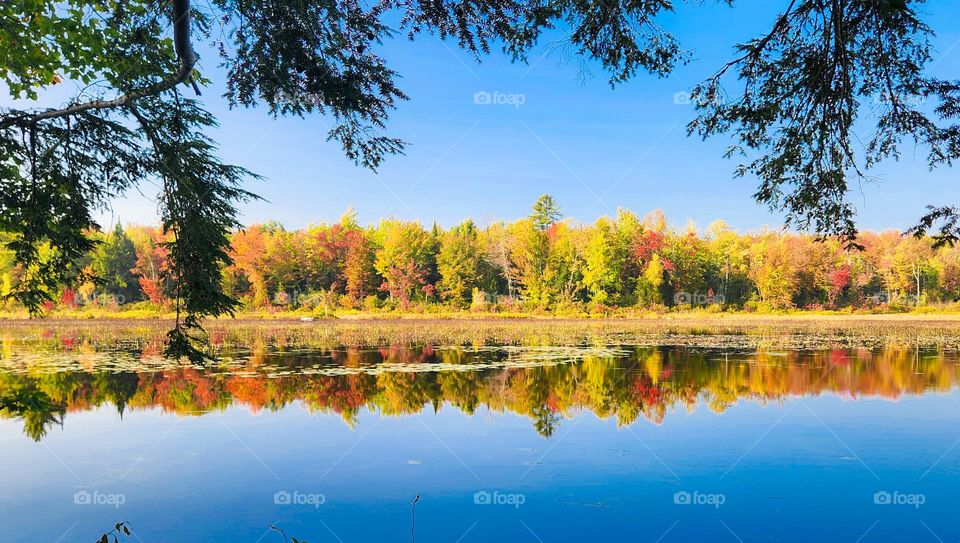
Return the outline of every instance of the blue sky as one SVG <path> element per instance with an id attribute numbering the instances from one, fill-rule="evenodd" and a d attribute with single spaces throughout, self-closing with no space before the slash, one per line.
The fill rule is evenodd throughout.
<path id="1" fill-rule="evenodd" d="M 354 207 L 363 223 L 387 216 L 451 225 L 468 216 L 484 224 L 498 218 L 512 220 L 524 215 L 539 194 L 553 193 L 567 215 L 587 223 L 622 206 L 643 213 L 660 207 L 674 225 L 692 219 L 702 226 L 720 217 L 741 231 L 780 225 L 781 218 L 753 201 L 754 180 L 731 177 L 736 163 L 722 158 L 723 138 L 706 142 L 686 136 L 685 126 L 695 113 L 692 106 L 675 104 L 674 94 L 687 90 L 732 56 L 732 45 L 767 31 L 783 1 L 739 0 L 733 9 L 715 3 L 680 3 L 677 12 L 661 18 L 662 26 L 675 33 L 696 58 L 664 80 L 641 73 L 632 82 L 610 89 L 604 71 L 591 65 L 592 75 L 582 79 L 580 61 L 551 51 L 549 39 L 532 50 L 530 64 L 512 63 L 498 51 L 479 63 L 451 43 L 424 34 L 412 43 L 402 38 L 384 44 L 383 54 L 403 77 L 399 85 L 412 98 L 393 113 L 386 132 L 410 142 L 406 155 L 390 158 L 375 175 L 346 160 L 337 144 L 325 141 L 328 120 L 321 117 L 272 120 L 264 109 L 229 111 L 221 97 L 223 77 L 213 51 L 200 49 L 202 67 L 216 82 L 202 97 L 223 123 L 214 136 L 221 144 L 221 156 L 266 177 L 248 186 L 267 200 L 242 206 L 246 224 L 274 219 L 291 228 L 336 220 L 348 205 Z M 960 203 L 955 186 L 956 170 L 927 171 L 924 152 L 909 147 L 900 163 L 885 164 L 875 170 L 881 181 L 854 191 L 852 197 L 860 209 L 860 226 L 866 229 L 904 228 L 912 224 L 928 203 Z M 955 79 L 960 73 L 960 28 L 954 0 L 931 0 L 925 8 L 937 33 L 934 73 Z M 138 196 L 119 201 L 103 222 L 155 223 L 155 204 Z M 522 95 L 522 105 L 474 103 L 476 92 Z"/>

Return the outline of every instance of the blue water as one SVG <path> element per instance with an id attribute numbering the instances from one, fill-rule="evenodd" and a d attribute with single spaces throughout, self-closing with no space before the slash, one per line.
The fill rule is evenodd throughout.
<path id="1" fill-rule="evenodd" d="M 589 408 L 562 414 L 549 438 L 538 432 L 528 416 L 479 404 L 471 415 L 445 401 L 404 415 L 383 415 L 374 405 L 361 408 L 351 427 L 338 413 L 312 411 L 300 400 L 258 411 L 238 403 L 202 413 L 183 414 L 157 407 L 129 408 L 121 415 L 112 403 L 74 410 L 37 441 L 26 436 L 20 418 L 0 420 L 0 541 L 91 542 L 118 521 L 128 522 L 140 543 L 215 541 L 256 543 L 283 540 L 271 525 L 307 542 L 410 541 L 414 496 L 416 541 L 591 541 L 601 539 L 660 542 L 681 541 L 960 541 L 960 397 L 953 386 L 887 397 L 831 393 L 790 394 L 768 401 L 742 397 L 721 413 L 713 411 L 703 396 L 691 408 L 673 405 L 659 424 L 644 416 L 619 428 L 616 417 L 598 418 Z"/>

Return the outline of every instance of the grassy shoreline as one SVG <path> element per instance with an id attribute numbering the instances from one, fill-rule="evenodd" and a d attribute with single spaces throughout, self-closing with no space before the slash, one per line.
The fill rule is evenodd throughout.
<path id="1" fill-rule="evenodd" d="M 859 312 L 835 310 L 797 310 L 766 312 L 732 311 L 711 311 L 702 309 L 660 311 L 648 310 L 635 310 L 603 313 L 501 312 L 478 312 L 451 310 L 421 312 L 341 311 L 325 314 L 307 311 L 240 311 L 233 317 L 212 318 L 207 321 L 292 321 L 311 320 L 320 321 L 463 320 L 467 321 L 486 320 L 504 320 L 594 321 L 601 320 L 624 321 L 691 320 L 731 320 L 762 321 L 823 319 L 830 320 L 929 320 L 960 321 L 960 310 L 953 306 L 945 307 L 924 306 L 910 311 L 895 311 Z M 173 320 L 176 312 L 160 309 L 136 309 L 120 311 L 94 309 L 65 310 L 56 308 L 40 319 L 31 318 L 27 311 L 0 311 L 0 323 L 12 321 L 115 320 Z"/>
<path id="2" fill-rule="evenodd" d="M 907 346 L 960 350 L 960 315 L 884 314 L 880 315 L 759 315 L 721 314 L 675 314 L 628 318 L 596 318 L 473 316 L 468 318 L 421 315 L 327 318 L 305 321 L 296 316 L 259 318 L 244 315 L 239 318 L 206 321 L 206 326 L 215 349 L 252 348 L 286 349 L 300 347 L 315 348 L 420 346 L 558 346 L 615 344 L 638 345 L 670 345 L 696 347 L 813 349 L 818 348 L 873 348 L 893 344 Z M 157 345 L 162 342 L 173 319 L 160 317 L 135 319 L 70 318 L 54 316 L 45 320 L 10 319 L 0 320 L 0 338 L 12 341 L 67 342 L 71 346 L 78 343 L 96 348 L 133 343 Z"/>
<path id="3" fill-rule="evenodd" d="M 810 312 L 806 311 L 775 313 L 723 312 L 691 312 L 639 313 L 627 315 L 594 315 L 578 316 L 528 313 L 480 313 L 460 312 L 438 313 L 361 313 L 355 312 L 324 316 L 316 316 L 308 313 L 282 312 L 242 312 L 233 317 L 208 318 L 205 322 L 209 325 L 220 325 L 257 323 L 364 323 L 419 322 L 516 323 L 531 322 L 578 323 L 588 324 L 602 322 L 623 323 L 730 324 L 748 326 L 799 323 L 910 323 L 914 324 L 953 323 L 960 325 L 960 312 L 851 313 L 833 312 Z M 26 313 L 0 313 L 0 326 L 18 324 L 111 322 L 115 321 L 153 323 L 174 321 L 174 312 L 136 312 L 55 312 L 40 318 L 32 318 Z"/>

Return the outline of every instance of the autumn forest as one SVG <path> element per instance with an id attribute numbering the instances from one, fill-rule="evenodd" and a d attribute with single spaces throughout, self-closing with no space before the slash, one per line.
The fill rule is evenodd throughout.
<path id="1" fill-rule="evenodd" d="M 587 226 L 563 218 L 553 199 L 546 194 L 537 201 L 529 217 L 511 223 L 497 222 L 481 227 L 469 219 L 449 228 L 387 218 L 372 226 L 360 225 L 351 209 L 337 222 L 288 231 L 276 223 L 255 224 L 230 235 L 232 263 L 222 271 L 227 292 L 243 301 L 245 309 L 273 311 L 296 310 L 318 314 L 355 310 L 386 312 L 460 310 L 507 313 L 528 312 L 567 314 L 626 312 L 635 309 L 705 308 L 712 311 L 728 310 L 765 311 L 785 309 L 883 311 L 951 307 L 960 297 L 960 248 L 937 247 L 930 238 L 915 238 L 895 231 L 860 233 L 859 248 L 849 248 L 836 239 L 817 240 L 814 236 L 768 230 L 739 234 L 719 220 L 703 230 L 691 223 L 683 228 L 670 227 L 664 213 L 656 211 L 642 217 L 624 208 Z M 48 310 L 97 307 L 109 310 L 136 308 L 170 309 L 176 296 L 174 283 L 167 269 L 167 240 L 157 227 L 118 227 L 99 236 L 100 242 L 83 263 L 86 275 L 99 278 L 51 294 Z M 9 257 L 1 261 L 4 290 L 15 286 L 21 271 Z"/>

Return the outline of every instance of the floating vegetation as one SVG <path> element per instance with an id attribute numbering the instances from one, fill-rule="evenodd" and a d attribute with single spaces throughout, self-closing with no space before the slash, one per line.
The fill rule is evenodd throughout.
<path id="1" fill-rule="evenodd" d="M 782 316 L 705 315 L 701 316 L 639 319 L 443 319 L 423 318 L 350 320 L 332 319 L 304 322 L 297 320 L 218 320 L 207 322 L 207 328 L 214 354 L 225 355 L 236 351 L 269 352 L 365 347 L 378 348 L 393 346 L 534 347 L 586 347 L 671 345 L 708 348 L 782 348 L 787 350 L 828 348 L 833 346 L 874 347 L 893 345 L 960 349 L 960 318 L 947 316 L 883 315 L 857 316 Z M 95 351 L 161 353 L 170 323 L 162 320 L 101 320 L 0 321 L 0 357 L 18 345 L 29 344 L 33 351 L 66 352 Z"/>

